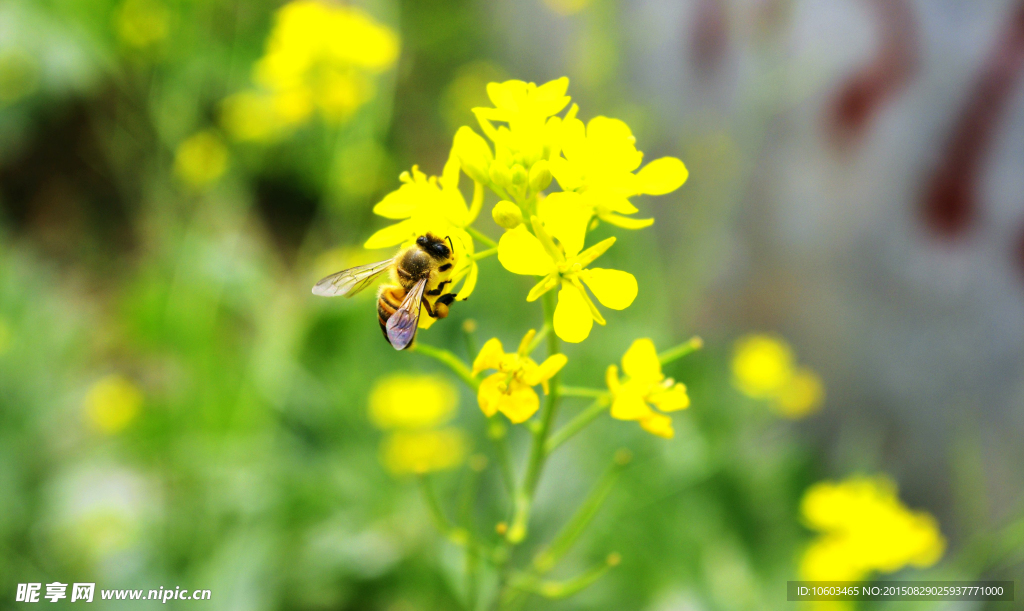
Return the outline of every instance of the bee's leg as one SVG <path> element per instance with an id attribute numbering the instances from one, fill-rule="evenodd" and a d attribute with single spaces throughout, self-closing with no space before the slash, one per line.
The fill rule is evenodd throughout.
<path id="1" fill-rule="evenodd" d="M 451 282 L 451 280 L 445 280 L 438 284 L 438 286 L 434 289 L 425 293 L 427 295 L 434 296 L 441 295 L 442 292 L 445 286 Z"/>
<path id="2" fill-rule="evenodd" d="M 422 299 L 421 302 L 426 309 L 428 315 L 432 318 L 437 318 L 439 317 L 435 314 L 435 310 L 431 306 L 427 299 Z"/>
<path id="3" fill-rule="evenodd" d="M 447 318 L 451 304 L 455 301 L 456 293 L 450 293 L 441 296 L 436 300 L 434 308 L 438 319 Z"/>

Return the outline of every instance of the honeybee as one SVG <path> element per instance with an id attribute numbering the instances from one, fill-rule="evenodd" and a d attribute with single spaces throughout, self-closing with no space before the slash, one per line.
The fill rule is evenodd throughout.
<path id="1" fill-rule="evenodd" d="M 394 285 L 383 285 L 379 288 L 377 305 L 378 321 L 386 340 L 397 350 L 408 349 L 415 337 L 422 307 L 431 318 L 446 318 L 457 293 L 443 292 L 450 283 L 455 260 L 454 247 L 449 236 L 444 240 L 429 232 L 418 237 L 414 244 L 399 251 L 394 258 L 344 270 L 323 278 L 312 289 L 313 294 L 326 297 L 337 296 L 351 297 L 368 287 L 381 274 L 390 271 Z"/>

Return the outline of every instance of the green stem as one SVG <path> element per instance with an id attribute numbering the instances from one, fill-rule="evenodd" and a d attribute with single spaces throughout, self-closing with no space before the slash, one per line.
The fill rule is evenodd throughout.
<path id="1" fill-rule="evenodd" d="M 545 323 L 540 330 L 535 335 L 531 342 L 527 347 L 525 354 L 529 355 L 534 351 L 547 336 L 551 332 L 552 328 L 548 323 Z"/>
<path id="2" fill-rule="evenodd" d="M 492 239 L 471 226 L 467 226 L 465 229 L 472 237 L 490 248 L 494 248 L 497 247 L 497 243 Z"/>
<path id="3" fill-rule="evenodd" d="M 534 558 L 533 565 L 538 574 L 543 574 L 551 570 L 554 566 L 569 550 L 592 521 L 598 512 L 616 483 L 623 468 L 629 462 L 630 456 L 628 452 L 620 451 L 613 462 L 598 481 L 593 490 L 570 521 L 566 524 L 562 530 L 543 551 Z"/>
<path id="4" fill-rule="evenodd" d="M 570 386 L 561 386 L 561 392 L 562 396 L 601 398 L 606 397 L 610 394 L 607 390 Z"/>
<path id="5" fill-rule="evenodd" d="M 469 366 L 450 351 L 417 342 L 410 347 L 410 351 L 426 355 L 440 362 L 445 365 L 475 391 L 479 386 L 480 382 L 473 374 Z"/>
<path id="6" fill-rule="evenodd" d="M 698 336 L 694 336 L 685 342 L 667 350 L 658 355 L 661 364 L 665 365 L 685 356 L 703 347 L 703 340 Z"/>
<path id="7" fill-rule="evenodd" d="M 506 537 L 510 543 L 517 544 L 525 538 L 534 494 L 547 456 L 546 442 L 556 415 L 560 391 L 560 375 L 556 375 L 549 381 L 549 391 L 540 418 L 539 424 L 534 433 L 529 460 L 521 488 L 516 494 L 514 516 Z M 544 295 L 543 301 L 546 324 L 552 326 L 555 306 L 555 294 L 551 292 Z M 548 355 L 551 356 L 559 352 L 559 342 L 556 335 L 549 333 L 547 337 Z"/>
<path id="8" fill-rule="evenodd" d="M 521 591 L 536 594 L 551 599 L 560 599 L 569 597 L 581 591 L 594 583 L 603 576 L 613 567 L 617 565 L 620 560 L 618 554 L 609 554 L 605 563 L 596 566 L 576 577 L 565 581 L 550 581 L 540 580 L 537 576 L 529 574 L 515 576 L 510 583 L 511 587 Z"/>
<path id="9" fill-rule="evenodd" d="M 546 446 L 546 452 L 549 454 L 576 434 L 607 410 L 610 404 L 609 398 L 605 395 L 594 401 L 591 405 L 571 419 L 570 421 L 552 435 L 548 440 Z"/>
<path id="10" fill-rule="evenodd" d="M 497 247 L 493 247 L 486 250 L 474 254 L 470 256 L 470 260 L 477 261 L 490 256 L 497 254 Z"/>
<path id="11" fill-rule="evenodd" d="M 490 417 L 488 425 L 488 436 L 493 442 L 497 459 L 503 482 L 511 500 L 515 498 L 515 480 L 508 449 L 507 436 L 507 427 L 501 420 L 502 416 L 496 414 Z"/>
<path id="12" fill-rule="evenodd" d="M 466 532 L 462 529 L 454 527 L 448 520 L 444 514 L 430 480 L 428 474 L 420 474 L 418 477 L 422 494 L 432 517 L 438 530 L 446 537 L 454 543 L 461 545 L 465 544 L 467 539 Z"/>

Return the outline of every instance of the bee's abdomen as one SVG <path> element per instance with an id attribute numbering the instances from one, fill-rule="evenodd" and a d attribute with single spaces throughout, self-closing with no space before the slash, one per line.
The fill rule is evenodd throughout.
<path id="1" fill-rule="evenodd" d="M 405 297 L 405 291 L 402 287 L 385 285 L 381 287 L 378 296 L 377 309 L 379 325 L 387 340 L 386 324 L 389 319 L 401 306 L 401 304 Z"/>

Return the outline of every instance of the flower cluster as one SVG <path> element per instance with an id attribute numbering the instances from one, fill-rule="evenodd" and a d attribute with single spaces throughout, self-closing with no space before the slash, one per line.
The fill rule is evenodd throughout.
<path id="1" fill-rule="evenodd" d="M 818 411 L 824 399 L 824 386 L 819 376 L 809 368 L 797 366 L 791 347 L 781 339 L 765 335 L 748 335 L 738 340 L 735 344 L 732 361 L 733 384 L 742 392 L 751 398 L 768 400 L 772 409 L 784 417 L 797 419 Z"/>
<path id="2" fill-rule="evenodd" d="M 456 280 L 467 278 L 458 298 L 465 298 L 475 285 L 477 274 L 471 224 L 476 220 L 487 188 L 500 198 L 491 211 L 493 220 L 506 231 L 497 243 L 497 257 L 504 268 L 515 274 L 540 277 L 526 299 L 533 302 L 549 291 L 558 291 L 553 330 L 563 341 L 579 343 L 589 336 L 594 323 L 607 324 L 591 296 L 609 309 L 620 310 L 630 306 L 639 292 L 635 277 L 628 272 L 590 266 L 616 242 L 614 236 L 587 247 L 587 234 L 602 221 L 621 228 L 638 229 L 649 226 L 654 220 L 632 217 L 638 210 L 629 199 L 642 194 L 661 195 L 681 187 L 688 175 L 684 164 L 676 158 L 665 157 L 641 166 L 643 157 L 628 126 L 620 120 L 599 116 L 584 124 L 567 94 L 567 77 L 539 85 L 516 80 L 488 84 L 487 93 L 494 106 L 473 109 L 484 137 L 465 125 L 456 132 L 450 156 L 440 177 L 429 178 L 415 167 L 400 178 L 404 184 L 375 207 L 376 214 L 400 221 L 373 234 L 365 246 L 372 248 L 408 243 L 426 230 L 456 238 L 467 255 L 463 268 L 453 273 Z M 472 202 L 468 204 L 458 185 L 461 172 L 474 182 Z"/>
<path id="3" fill-rule="evenodd" d="M 356 8 L 314 0 L 295 0 L 278 9 L 273 29 L 267 41 L 265 54 L 256 64 L 253 77 L 255 87 L 230 96 L 223 103 L 223 125 L 234 138 L 244 141 L 271 141 L 307 121 L 316 111 L 329 122 L 339 123 L 346 120 L 361 106 L 374 97 L 376 88 L 374 76 L 393 67 L 399 52 L 398 35 Z"/>
<path id="4" fill-rule="evenodd" d="M 911 511 L 900 502 L 894 482 L 885 477 L 854 477 L 841 482 L 820 482 L 806 491 L 801 504 L 801 512 L 807 526 L 821 533 L 804 552 L 800 567 L 801 578 L 807 580 L 862 580 L 875 572 L 892 573 L 908 565 L 923 568 L 935 564 L 944 553 L 945 541 L 934 518 L 929 513 Z"/>
<path id="5" fill-rule="evenodd" d="M 389 471 L 395 474 L 424 473 L 452 468 L 461 464 L 465 457 L 468 445 L 465 435 L 461 429 L 443 426 L 455 417 L 458 404 L 458 391 L 443 377 L 430 375 L 394 374 L 378 379 L 370 393 L 369 408 L 370 419 L 377 428 L 390 432 L 381 445 L 381 461 Z"/>

